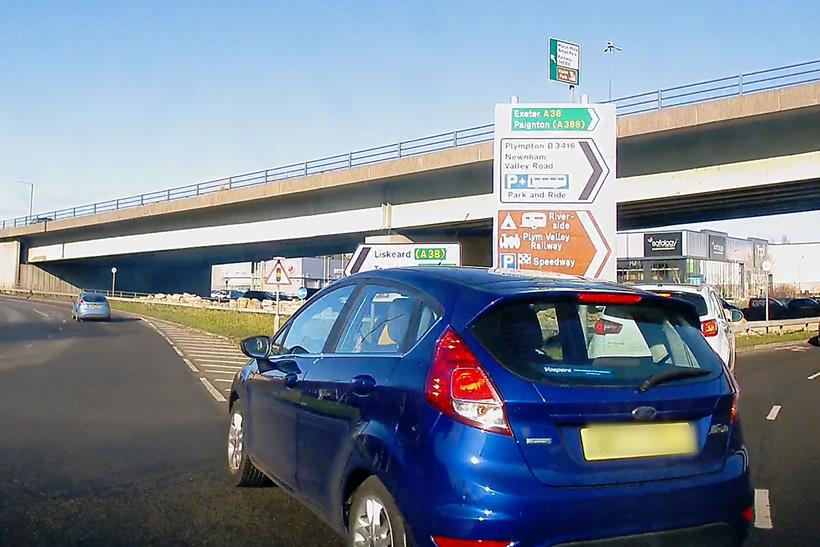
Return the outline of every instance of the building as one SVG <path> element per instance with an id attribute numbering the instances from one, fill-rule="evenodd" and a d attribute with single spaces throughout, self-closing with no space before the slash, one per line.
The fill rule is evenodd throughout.
<path id="1" fill-rule="evenodd" d="M 709 230 L 696 231 L 681 230 L 677 231 L 656 231 L 620 233 L 617 237 L 618 261 L 618 281 L 628 283 L 684 283 L 695 284 L 706 283 L 715 287 L 725 299 L 739 299 L 760 294 L 766 287 L 767 273 L 763 271 L 763 262 L 769 260 L 769 244 L 767 240 L 753 238 L 743 239 L 731 237 L 726 233 Z"/>

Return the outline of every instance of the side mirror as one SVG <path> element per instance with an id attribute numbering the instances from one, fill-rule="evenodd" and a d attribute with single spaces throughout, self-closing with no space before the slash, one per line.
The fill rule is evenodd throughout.
<path id="1" fill-rule="evenodd" d="M 271 341 L 269 337 L 265 336 L 254 336 L 242 340 L 240 346 L 243 353 L 247 356 L 253 359 L 267 359 L 270 353 L 271 347 Z"/>
<path id="2" fill-rule="evenodd" d="M 730 321 L 733 322 L 740 322 L 744 320 L 744 316 L 742 312 L 739 310 L 732 309 L 731 312 L 731 317 Z"/>

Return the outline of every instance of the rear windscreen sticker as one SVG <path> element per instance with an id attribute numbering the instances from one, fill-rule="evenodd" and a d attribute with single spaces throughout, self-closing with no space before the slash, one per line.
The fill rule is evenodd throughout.
<path id="1" fill-rule="evenodd" d="M 543 368 L 545 373 L 552 374 L 587 376 L 607 376 L 613 374 L 614 371 L 602 369 L 593 369 L 573 367 L 559 367 L 547 366 Z"/>

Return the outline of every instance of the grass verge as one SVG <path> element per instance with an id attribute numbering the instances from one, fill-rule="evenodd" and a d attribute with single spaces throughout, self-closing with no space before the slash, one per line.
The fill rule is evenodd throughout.
<path id="1" fill-rule="evenodd" d="M 736 346 L 739 348 L 745 348 L 760 345 L 773 344 L 782 342 L 799 341 L 809 341 L 815 334 L 815 332 L 809 331 L 800 331 L 783 334 L 769 334 L 736 336 Z"/>
<path id="2" fill-rule="evenodd" d="M 226 337 L 237 341 L 250 336 L 273 333 L 273 315 L 246 313 L 229 310 L 217 310 L 168 305 L 152 304 L 133 302 L 111 301 L 111 305 L 113 309 L 169 321 Z M 281 320 L 283 324 L 287 317 L 283 316 Z"/>

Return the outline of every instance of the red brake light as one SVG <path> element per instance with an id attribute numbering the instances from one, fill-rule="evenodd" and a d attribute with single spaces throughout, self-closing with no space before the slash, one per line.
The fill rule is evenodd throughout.
<path id="1" fill-rule="evenodd" d="M 754 518 L 754 511 L 752 507 L 749 507 L 742 512 L 742 518 L 747 522 L 752 522 Z"/>
<path id="2" fill-rule="evenodd" d="M 718 326 L 716 320 L 708 320 L 701 323 L 702 330 L 704 337 L 710 337 L 718 335 Z"/>
<path id="3" fill-rule="evenodd" d="M 732 404 L 730 412 L 730 423 L 735 423 L 738 418 L 738 411 L 739 389 L 735 388 L 736 390 L 733 396 Z"/>
<path id="4" fill-rule="evenodd" d="M 434 536 L 433 538 L 437 547 L 509 547 L 512 543 L 512 541 L 482 540 L 471 540 L 457 539 Z"/>
<path id="5" fill-rule="evenodd" d="M 600 319 L 596 321 L 594 329 L 595 329 L 595 334 L 601 336 L 609 334 L 618 334 L 622 331 L 623 325 L 619 323 L 605 319 Z"/>
<path id="6" fill-rule="evenodd" d="M 640 295 L 615 293 L 579 293 L 577 297 L 578 302 L 582 304 L 602 304 L 600 305 L 614 304 L 627 305 L 636 304 L 640 302 L 642 298 Z"/>
<path id="7" fill-rule="evenodd" d="M 488 376 L 481 366 L 478 360 L 464 342 L 452 329 L 448 328 L 438 341 L 425 386 L 425 398 L 436 409 L 458 421 L 480 429 L 506 435 L 511 435 L 503 402 Z"/>

